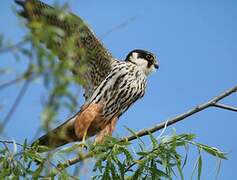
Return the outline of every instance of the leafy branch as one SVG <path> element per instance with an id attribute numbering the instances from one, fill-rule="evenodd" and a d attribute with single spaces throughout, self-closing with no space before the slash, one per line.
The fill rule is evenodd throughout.
<path id="1" fill-rule="evenodd" d="M 169 126 L 187 118 L 188 117 L 192 116 L 192 115 L 202 111 L 206 109 L 211 107 L 215 107 L 218 105 L 219 105 L 218 108 L 221 108 L 226 110 L 235 111 L 236 108 L 228 106 L 228 110 L 225 105 L 224 107 L 223 104 L 221 107 L 218 103 L 218 102 L 236 92 L 237 90 L 237 86 L 234 87 L 224 92 L 204 103 L 186 112 L 174 117 L 175 118 L 168 119 L 150 128 L 138 131 L 138 132 L 133 133 L 133 135 L 126 137 L 122 138 L 120 141 L 120 142 L 124 142 L 131 141 L 150 134 L 160 130 L 167 126 Z M 76 157 L 66 161 L 66 162 L 58 164 L 58 166 L 62 167 L 62 169 L 64 169 L 70 166 L 89 158 L 93 157 L 96 153 L 93 151 L 86 153 L 85 155 Z"/>

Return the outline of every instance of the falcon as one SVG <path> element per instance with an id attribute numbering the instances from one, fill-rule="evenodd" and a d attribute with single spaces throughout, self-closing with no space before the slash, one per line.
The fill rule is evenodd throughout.
<path id="1" fill-rule="evenodd" d="M 22 17 L 26 19 L 28 26 L 34 34 L 38 27 L 32 27 L 31 23 L 42 23 L 48 26 L 57 28 L 64 33 L 53 39 L 53 36 L 48 42 L 43 38 L 39 40 L 48 48 L 57 54 L 60 60 L 72 61 L 76 62 L 72 71 L 74 76 L 78 76 L 86 83 L 83 83 L 85 102 L 78 112 L 72 117 L 62 124 L 48 133 L 39 138 L 36 142 L 40 145 L 48 146 L 50 148 L 56 148 L 65 144 L 77 141 L 83 141 L 87 138 L 95 136 L 95 143 L 103 142 L 106 135 L 111 135 L 115 128 L 116 123 L 121 115 L 135 102 L 144 96 L 148 74 L 160 67 L 154 54 L 148 51 L 139 49 L 132 50 L 126 57 L 123 62 L 115 58 L 110 54 L 85 22 L 79 17 L 71 13 L 66 13 L 65 17 L 60 16 L 60 11 L 38 0 L 15 0 L 16 3 L 23 8 L 19 13 Z M 66 56 L 67 52 L 66 45 L 71 38 L 75 46 L 73 56 Z M 86 64 L 86 68 L 80 71 L 81 64 Z M 82 57 L 82 51 L 84 52 Z"/>

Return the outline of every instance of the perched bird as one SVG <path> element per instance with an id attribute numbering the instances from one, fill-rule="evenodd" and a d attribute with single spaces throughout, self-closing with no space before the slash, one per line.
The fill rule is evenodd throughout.
<path id="1" fill-rule="evenodd" d="M 159 67 L 158 63 L 154 54 L 145 50 L 136 49 L 130 52 L 126 57 L 125 61 L 120 61 L 115 58 L 106 50 L 101 42 L 97 39 L 92 31 L 84 21 L 79 17 L 71 13 L 66 13 L 65 17 L 61 17 L 58 9 L 52 7 L 38 0 L 16 0 L 14 1 L 24 9 L 19 14 L 27 20 L 29 27 L 32 31 L 37 31 L 37 26 L 32 28 L 31 23 L 34 22 L 40 23 L 60 29 L 64 34 L 55 38 L 50 39 L 50 42 L 42 38 L 41 42 L 46 44 L 46 47 L 57 53 L 59 59 L 69 61 L 71 60 L 76 62 L 75 67 L 71 70 L 75 76 L 80 76 L 84 81 L 83 86 L 84 90 L 85 102 L 78 113 L 50 132 L 44 135 L 37 140 L 38 144 L 47 146 L 51 148 L 55 148 L 71 142 L 84 140 L 86 138 L 96 135 L 95 142 L 102 142 L 106 135 L 111 135 L 118 119 L 134 102 L 143 97 L 145 92 L 147 77 L 150 73 Z M 67 49 L 64 48 L 68 40 L 73 38 L 76 49 L 73 56 L 67 56 Z M 85 59 L 86 68 L 80 71 L 81 59 Z M 81 49 L 83 49 L 84 55 L 81 55 Z"/>

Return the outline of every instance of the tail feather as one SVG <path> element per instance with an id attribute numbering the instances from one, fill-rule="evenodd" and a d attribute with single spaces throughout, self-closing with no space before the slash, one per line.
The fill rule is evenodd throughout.
<path id="1" fill-rule="evenodd" d="M 50 132 L 42 136 L 34 142 L 33 141 L 32 146 L 36 144 L 43 146 L 46 146 L 51 149 L 54 149 L 61 146 L 71 142 L 77 141 L 78 139 L 75 133 L 74 128 L 74 122 L 77 116 L 75 116 L 70 119 L 56 128 Z"/>

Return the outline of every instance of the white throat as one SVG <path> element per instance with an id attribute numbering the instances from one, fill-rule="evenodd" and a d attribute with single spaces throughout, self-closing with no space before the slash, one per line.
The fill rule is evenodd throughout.
<path id="1" fill-rule="evenodd" d="M 138 58 L 138 53 L 134 52 L 133 54 L 132 52 L 132 55 L 129 60 L 133 63 L 137 65 L 137 67 L 141 69 L 142 73 L 143 71 L 145 75 L 148 76 L 151 72 L 155 71 L 155 70 L 154 66 L 152 66 L 148 68 L 148 64 L 147 60 L 146 60 L 142 58 Z"/>

